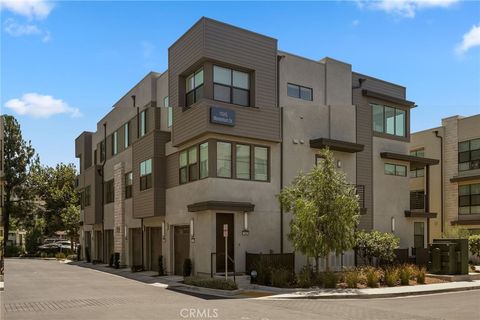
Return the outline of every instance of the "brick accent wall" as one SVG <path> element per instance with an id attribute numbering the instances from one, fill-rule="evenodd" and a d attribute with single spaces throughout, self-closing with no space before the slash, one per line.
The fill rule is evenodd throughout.
<path id="1" fill-rule="evenodd" d="M 114 252 L 120 252 L 120 265 L 126 265 L 125 238 L 125 187 L 124 185 L 125 181 L 124 176 L 125 172 L 123 161 L 114 165 Z"/>
<path id="2" fill-rule="evenodd" d="M 458 220 L 458 184 L 450 182 L 450 179 L 458 174 L 458 117 L 451 117 L 442 120 L 442 124 L 445 128 L 444 147 L 444 168 L 445 172 L 444 177 L 444 195 L 445 217 L 445 228 L 448 229 L 451 224 L 451 221 Z"/>

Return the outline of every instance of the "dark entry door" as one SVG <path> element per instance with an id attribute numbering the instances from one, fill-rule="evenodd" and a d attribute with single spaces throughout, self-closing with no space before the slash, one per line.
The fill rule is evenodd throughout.
<path id="1" fill-rule="evenodd" d="M 106 253 L 106 257 L 108 263 L 114 251 L 114 239 L 113 230 L 105 230 L 105 237 Z"/>
<path id="2" fill-rule="evenodd" d="M 95 260 L 99 260 L 103 262 L 105 262 L 103 258 L 103 253 L 102 240 L 103 242 L 102 235 L 102 231 L 95 231 L 94 236 L 95 234 L 95 256 Z"/>
<path id="3" fill-rule="evenodd" d="M 223 235 L 223 225 L 228 224 L 228 240 L 227 244 L 228 248 L 228 256 L 232 259 L 234 259 L 234 214 L 218 213 L 216 215 L 216 272 L 225 272 L 225 239 Z M 233 263 L 229 258 L 228 265 L 228 271 L 231 272 L 233 271 Z"/>
<path id="4" fill-rule="evenodd" d="M 85 231 L 84 235 L 85 247 L 85 260 L 88 262 L 92 261 L 91 260 L 91 239 L 91 232 L 89 231 Z"/>
<path id="5" fill-rule="evenodd" d="M 138 266 L 143 265 L 142 258 L 142 229 L 140 228 L 131 228 L 130 230 L 131 248 L 131 265 L 134 266 Z"/>
<path id="6" fill-rule="evenodd" d="M 175 275 L 183 275 L 183 266 L 185 259 L 189 258 L 189 250 L 190 246 L 189 241 L 189 226 L 174 226 L 174 267 Z"/>
<path id="7" fill-rule="evenodd" d="M 153 228 L 149 228 L 149 237 L 150 251 L 149 249 L 150 270 L 158 271 L 158 262 L 159 258 L 162 254 L 162 238 L 161 227 L 151 227 Z"/>

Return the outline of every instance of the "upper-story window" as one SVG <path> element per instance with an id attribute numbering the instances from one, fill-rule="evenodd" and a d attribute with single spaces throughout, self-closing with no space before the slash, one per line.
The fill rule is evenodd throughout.
<path id="1" fill-rule="evenodd" d="M 128 122 L 124 124 L 124 148 L 127 149 L 130 145 L 130 122 Z"/>
<path id="2" fill-rule="evenodd" d="M 152 187 L 152 159 L 148 159 L 140 163 L 140 191 L 144 190 L 149 189 Z"/>
<path id="3" fill-rule="evenodd" d="M 91 195 L 90 186 L 87 186 L 84 191 L 84 197 L 83 202 L 84 200 L 84 206 L 86 207 L 90 206 L 91 202 Z"/>
<path id="4" fill-rule="evenodd" d="M 249 180 L 250 178 L 250 165 L 251 161 L 250 156 L 250 145 L 236 144 L 236 178 L 239 179 L 244 179 Z"/>
<path id="5" fill-rule="evenodd" d="M 227 142 L 222 142 L 218 141 L 217 144 L 217 177 L 231 178 L 232 174 L 232 152 L 231 143 Z"/>
<path id="6" fill-rule="evenodd" d="M 186 107 L 187 107 L 198 101 L 203 97 L 203 91 L 204 77 L 203 68 L 200 69 L 190 75 L 186 79 Z"/>
<path id="7" fill-rule="evenodd" d="M 424 168 L 410 168 L 410 177 L 413 178 L 420 177 L 424 177 Z M 418 157 L 425 157 L 425 151 L 423 147 L 422 149 L 418 149 L 416 150 L 410 151 L 410 155 Z"/>
<path id="8" fill-rule="evenodd" d="M 392 107 L 375 104 L 372 104 L 373 124 L 373 130 L 376 132 L 383 133 L 396 136 L 405 137 L 406 133 L 406 112 L 405 110 Z"/>
<path id="9" fill-rule="evenodd" d="M 480 184 L 471 184 L 469 185 L 465 185 L 459 186 L 459 201 L 458 199 L 459 207 L 459 214 L 480 214 Z"/>
<path id="10" fill-rule="evenodd" d="M 147 108 L 140 113 L 140 125 L 139 136 L 142 137 L 146 134 L 147 130 Z"/>
<path id="11" fill-rule="evenodd" d="M 313 92 L 312 88 L 310 88 L 294 84 L 288 83 L 287 86 L 287 95 L 291 97 L 311 101 L 313 100 Z"/>
<path id="12" fill-rule="evenodd" d="M 200 169 L 199 175 L 200 179 L 202 179 L 208 177 L 209 172 L 208 161 L 208 142 L 199 145 L 199 171 Z"/>
<path id="13" fill-rule="evenodd" d="M 208 142 L 207 142 L 200 145 L 201 146 L 196 145 L 189 148 L 180 152 L 179 157 L 179 181 L 181 185 L 187 182 L 192 181 L 198 180 L 199 175 L 200 173 L 200 179 L 208 177 Z M 198 154 L 201 157 L 198 160 Z M 200 168 L 198 167 L 200 162 Z"/>
<path id="14" fill-rule="evenodd" d="M 254 180 L 261 181 L 267 181 L 268 179 L 268 165 L 269 161 L 268 156 L 268 149 L 267 147 L 263 147 L 255 146 L 254 149 Z"/>
<path id="15" fill-rule="evenodd" d="M 474 140 L 463 141 L 458 144 L 458 155 L 459 171 L 463 171 L 476 169 L 480 169 L 480 139 L 472 139 Z"/>
<path id="16" fill-rule="evenodd" d="M 250 106 L 250 86 L 249 75 L 248 73 L 235 70 L 214 65 L 213 69 L 214 95 L 214 100 L 245 106 Z"/>
<path id="17" fill-rule="evenodd" d="M 112 179 L 106 182 L 105 183 L 105 203 L 110 203 L 114 202 L 114 180 Z"/>
<path id="18" fill-rule="evenodd" d="M 167 96 L 165 97 L 164 98 L 164 106 L 167 110 L 167 127 L 171 127 L 173 123 L 173 109 L 169 104 L 169 97 Z"/>
<path id="19" fill-rule="evenodd" d="M 118 131 L 115 131 L 112 135 L 112 155 L 116 155 L 118 152 Z"/>
<path id="20" fill-rule="evenodd" d="M 384 167 L 384 173 L 387 175 L 404 176 L 405 178 L 406 174 L 406 166 L 402 165 L 392 164 L 386 163 Z"/>
<path id="21" fill-rule="evenodd" d="M 132 197 L 133 176 L 133 173 L 131 172 L 129 172 L 125 174 L 125 198 L 127 199 Z"/>

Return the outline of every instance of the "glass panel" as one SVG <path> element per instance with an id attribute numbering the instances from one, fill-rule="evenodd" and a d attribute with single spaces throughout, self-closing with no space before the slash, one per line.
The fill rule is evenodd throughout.
<path id="1" fill-rule="evenodd" d="M 473 194 L 480 194 L 480 184 L 474 184 L 470 185 L 470 193 Z"/>
<path id="2" fill-rule="evenodd" d="M 459 171 L 463 171 L 471 169 L 470 168 L 470 162 L 466 162 L 464 163 L 460 163 L 459 166 Z"/>
<path id="3" fill-rule="evenodd" d="M 475 139 L 470 141 L 470 150 L 476 150 L 480 149 L 480 139 Z"/>
<path id="4" fill-rule="evenodd" d="M 383 106 L 377 105 L 372 105 L 373 109 L 373 130 L 377 132 L 383 132 L 384 130 L 384 110 Z"/>
<path id="5" fill-rule="evenodd" d="M 244 106 L 249 106 L 249 92 L 245 90 L 233 88 L 233 98 L 232 103 Z"/>
<path id="6" fill-rule="evenodd" d="M 466 206 L 468 207 L 459 207 L 459 214 L 470 214 L 470 207 Z"/>
<path id="7" fill-rule="evenodd" d="M 470 206 L 470 196 L 466 195 L 468 196 L 460 196 L 459 199 L 459 206 L 461 207 L 466 206 Z"/>
<path id="8" fill-rule="evenodd" d="M 470 152 L 468 151 L 464 152 L 459 153 L 459 162 L 462 163 L 462 162 L 466 162 L 470 161 Z"/>
<path id="9" fill-rule="evenodd" d="M 386 128 L 385 129 L 385 133 L 390 134 L 395 134 L 395 128 L 394 130 L 395 122 L 395 109 L 390 107 L 386 107 L 385 105 L 385 124 Z"/>
<path id="10" fill-rule="evenodd" d="M 287 84 L 287 95 L 291 97 L 298 98 L 300 98 L 300 90 L 299 86 L 291 84 Z"/>
<path id="11" fill-rule="evenodd" d="M 204 89 L 203 85 L 198 87 L 197 87 L 195 91 L 195 102 L 199 101 L 199 99 L 203 98 L 204 94 Z"/>
<path id="12" fill-rule="evenodd" d="M 129 144 L 130 146 L 129 131 L 129 123 L 126 123 L 124 126 L 124 139 L 125 145 L 124 143 L 125 148 L 128 148 Z"/>
<path id="13" fill-rule="evenodd" d="M 480 158 L 480 150 L 477 150 L 469 152 L 471 153 L 471 160 L 479 160 Z"/>
<path id="14" fill-rule="evenodd" d="M 173 123 L 173 109 L 172 107 L 168 107 L 167 112 L 167 127 L 171 127 Z"/>
<path id="15" fill-rule="evenodd" d="M 230 86 L 231 84 L 231 70 L 229 69 L 217 66 L 214 66 L 214 80 L 212 80 L 216 83 L 224 84 Z"/>
<path id="16" fill-rule="evenodd" d="M 474 206 L 470 207 L 470 213 L 473 214 L 480 214 L 480 206 Z"/>
<path id="17" fill-rule="evenodd" d="M 472 195 L 471 198 L 471 204 L 472 206 L 476 205 L 474 206 L 480 205 L 480 195 Z"/>
<path id="18" fill-rule="evenodd" d="M 145 161 L 145 174 L 147 174 L 147 175 L 152 173 L 152 161 L 153 160 L 149 159 Z"/>
<path id="19" fill-rule="evenodd" d="M 214 87 L 214 100 L 223 101 L 229 103 L 230 101 L 230 87 L 228 87 L 220 85 L 215 84 Z"/>
<path id="20" fill-rule="evenodd" d="M 468 185 L 462 185 L 464 186 L 459 186 L 459 195 L 470 195 L 470 186 Z"/>
<path id="21" fill-rule="evenodd" d="M 165 97 L 164 98 L 164 107 L 169 107 L 169 97 L 167 96 Z"/>
<path id="22" fill-rule="evenodd" d="M 311 101 L 312 99 L 312 89 L 303 87 L 300 87 L 300 98 L 306 100 Z"/>
<path id="23" fill-rule="evenodd" d="M 268 180 L 268 149 L 264 147 L 254 147 L 254 158 L 255 156 L 254 163 L 254 179 L 257 180 L 264 181 Z"/>
<path id="24" fill-rule="evenodd" d="M 425 157 L 425 151 L 424 149 L 420 149 L 416 151 L 416 156 L 419 157 Z"/>
<path id="25" fill-rule="evenodd" d="M 384 169 L 385 174 L 390 175 L 395 175 L 395 165 L 391 164 L 385 164 Z"/>
<path id="26" fill-rule="evenodd" d="M 145 162 L 141 162 L 140 165 L 140 176 L 146 175 L 145 174 Z"/>
<path id="27" fill-rule="evenodd" d="M 179 166 L 181 167 L 185 167 L 187 164 L 187 151 L 183 151 L 180 153 L 179 162 Z"/>
<path id="28" fill-rule="evenodd" d="M 398 165 L 394 166 L 396 167 L 396 175 L 399 176 L 406 176 L 406 166 Z"/>
<path id="29" fill-rule="evenodd" d="M 196 147 L 193 147 L 189 149 L 188 154 L 188 162 L 189 164 L 193 164 L 197 162 L 197 151 Z"/>
<path id="30" fill-rule="evenodd" d="M 414 235 L 414 247 L 417 248 L 423 248 L 424 246 L 424 236 L 422 235 Z"/>
<path id="31" fill-rule="evenodd" d="M 118 131 L 115 131 L 113 134 L 113 139 L 112 143 L 113 141 L 112 151 L 114 155 L 117 154 L 118 150 Z"/>
<path id="32" fill-rule="evenodd" d="M 247 73 L 242 72 L 233 70 L 233 86 L 240 88 L 247 89 L 248 91 L 249 87 L 249 74 Z"/>
<path id="33" fill-rule="evenodd" d="M 458 150 L 459 148 L 459 152 L 468 151 L 469 151 L 470 147 L 469 149 L 469 141 L 463 141 L 465 142 L 460 142 L 459 145 Z"/>
<path id="34" fill-rule="evenodd" d="M 424 177 L 424 169 L 417 169 L 417 177 Z"/>
<path id="35" fill-rule="evenodd" d="M 194 97 L 194 91 L 191 92 L 186 95 L 186 106 L 189 106 L 195 102 Z"/>
<path id="36" fill-rule="evenodd" d="M 184 168 L 180 168 L 180 183 L 182 184 L 187 182 L 187 167 L 182 167 Z"/>
<path id="37" fill-rule="evenodd" d="M 188 92 L 194 89 L 194 76 L 193 74 L 188 77 L 187 76 L 186 83 L 186 92 Z"/>
<path id="38" fill-rule="evenodd" d="M 226 142 L 217 142 L 217 176 L 220 177 L 226 177 L 230 178 L 231 176 L 231 144 Z"/>
<path id="39" fill-rule="evenodd" d="M 127 173 L 126 178 L 126 185 L 128 186 L 133 184 L 133 174 L 134 173 L 131 172 Z"/>
<path id="40" fill-rule="evenodd" d="M 236 178 L 243 179 L 250 179 L 250 146 L 246 145 L 241 145 L 237 144 L 236 147 Z"/>
<path id="41" fill-rule="evenodd" d="M 414 222 L 414 234 L 417 235 L 424 235 L 424 223 L 422 222 Z"/>
<path id="42" fill-rule="evenodd" d="M 141 115 L 140 124 L 141 129 L 140 132 L 140 136 L 144 136 L 146 132 L 146 110 L 145 110 L 141 112 L 140 117 Z"/>
<path id="43" fill-rule="evenodd" d="M 195 73 L 194 80 L 194 86 L 197 87 L 198 87 L 203 84 L 204 78 L 203 69 L 201 69 Z"/>
<path id="44" fill-rule="evenodd" d="M 208 143 L 204 143 L 200 145 L 200 155 L 199 153 L 200 161 L 200 179 L 204 178 L 208 176 Z"/>
<path id="45" fill-rule="evenodd" d="M 410 178 L 414 178 L 417 177 L 417 170 L 410 170 Z"/>
<path id="46" fill-rule="evenodd" d="M 405 136 L 405 123 L 406 113 L 404 110 L 396 109 L 395 126 L 395 134 L 398 136 Z"/>
<path id="47" fill-rule="evenodd" d="M 190 181 L 194 181 L 198 179 L 198 166 L 196 163 L 194 164 L 189 165 L 189 179 Z"/>

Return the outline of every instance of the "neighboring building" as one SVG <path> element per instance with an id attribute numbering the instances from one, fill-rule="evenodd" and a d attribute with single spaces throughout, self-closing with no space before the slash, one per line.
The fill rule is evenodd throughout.
<path id="1" fill-rule="evenodd" d="M 0 116 L 0 281 L 2 281 L 3 269 L 3 259 L 4 255 L 3 248 L 4 226 L 3 217 L 4 195 L 4 184 L 5 180 L 4 173 L 4 129 L 3 116 Z"/>
<path id="2" fill-rule="evenodd" d="M 224 272 L 225 247 L 223 225 L 228 224 L 228 255 L 234 260 L 237 272 L 245 272 L 245 253 L 292 252 L 292 246 L 288 239 L 290 214 L 281 211 L 276 195 L 301 171 L 309 171 L 319 160 L 318 151 L 326 146 L 333 150 L 337 166 L 357 188 L 360 198 L 362 215 L 359 228 L 393 232 L 401 237 L 401 247 L 412 247 L 415 242 L 415 222 L 425 220 L 410 213 L 408 172 L 411 166 L 433 165 L 439 161 L 409 155 L 411 101 L 406 100 L 406 88 L 352 71 L 351 65 L 329 58 L 316 61 L 279 51 L 275 39 L 203 17 L 169 48 L 168 72 L 160 73 L 151 72 L 119 100 L 105 117 L 99 121 L 95 132 L 83 132 L 75 141 L 80 167 L 77 186 L 82 195 L 81 242 L 93 259 L 107 261 L 113 252 L 119 252 L 122 265 L 143 265 L 148 269 L 157 269 L 159 255 L 168 273 L 181 275 L 184 259 L 192 258 L 195 273 Z M 353 263 L 352 253 L 341 259 L 331 259 L 332 265 Z M 305 258 L 297 255 L 297 268 L 305 264 Z"/>
<path id="3" fill-rule="evenodd" d="M 431 211 L 439 214 L 430 220 L 430 240 L 438 238 L 452 226 L 458 226 L 469 230 L 473 233 L 480 233 L 480 114 L 468 117 L 455 116 L 443 119 L 441 126 L 412 134 L 410 146 L 410 152 L 419 156 L 425 156 L 440 159 L 441 165 L 430 168 L 430 177 L 429 182 L 430 194 L 425 192 L 427 185 L 426 172 L 421 170 L 410 171 L 410 186 L 412 203 L 421 206 L 423 197 L 429 200 Z"/>

